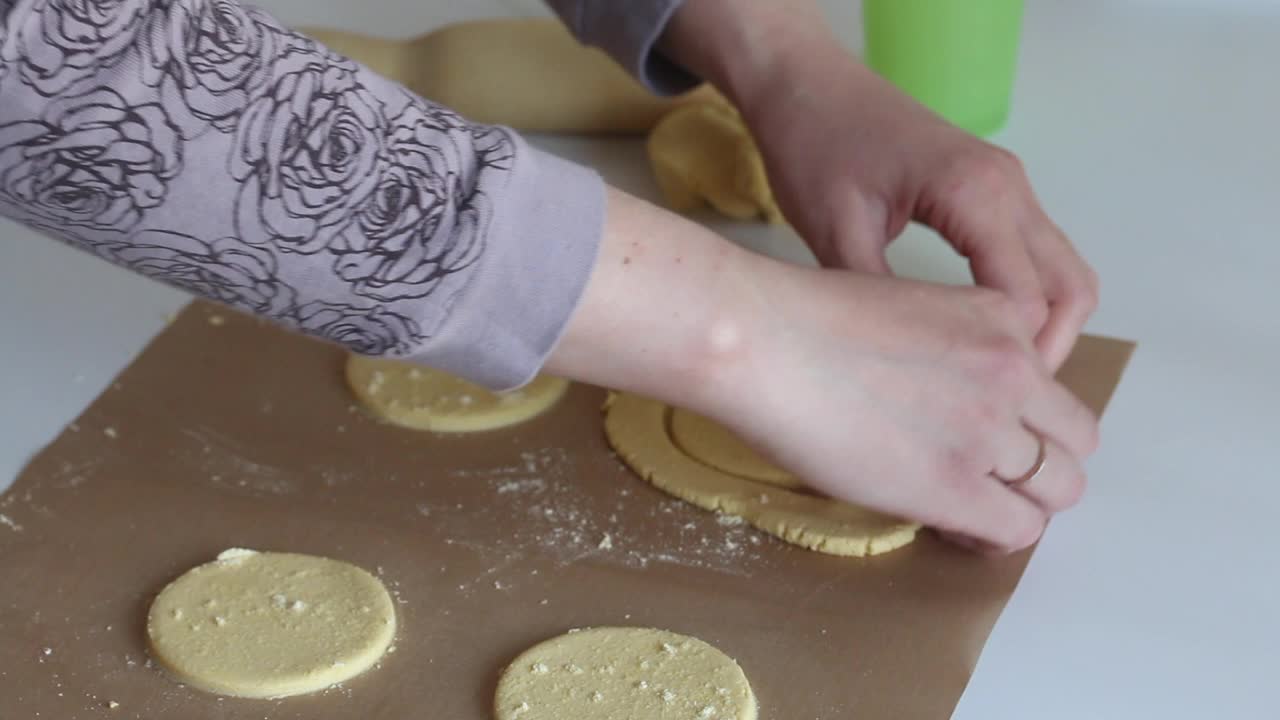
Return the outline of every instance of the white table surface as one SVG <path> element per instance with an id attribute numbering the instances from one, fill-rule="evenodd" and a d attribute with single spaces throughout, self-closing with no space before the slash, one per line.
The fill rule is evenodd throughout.
<path id="1" fill-rule="evenodd" d="M 1087 330 L 1135 339 L 1140 346 L 1104 421 L 1104 446 L 1088 465 L 1093 483 L 1082 505 L 1055 520 L 987 647 L 955 717 L 976 720 L 1007 718 L 1274 718 L 1280 713 L 1268 688 L 1280 659 L 1280 581 L 1273 530 L 1280 499 L 1275 437 L 1280 400 L 1280 313 L 1276 309 L 1280 240 L 1274 228 L 1280 195 L 1280 0 L 1030 0 L 1012 122 L 995 140 L 1021 155 L 1046 206 L 1101 273 L 1104 301 Z M 185 296 L 0 222 L 0 488 L 102 390 L 186 300 Z M 272 0 L 263 4 L 290 23 L 331 25 L 400 36 L 471 16 L 542 13 L 538 0 L 431 2 L 427 0 Z M 965 283 L 965 269 L 934 237 L 913 228 L 891 253 L 892 265 L 904 275 Z M 638 146 L 556 140 L 546 146 L 598 164 L 617 182 L 644 194 L 654 193 Z M 783 233 L 726 227 L 732 236 L 763 251 L 808 260 L 795 239 Z M 829 2 L 830 17 L 854 48 L 860 47 L 857 3 Z"/>

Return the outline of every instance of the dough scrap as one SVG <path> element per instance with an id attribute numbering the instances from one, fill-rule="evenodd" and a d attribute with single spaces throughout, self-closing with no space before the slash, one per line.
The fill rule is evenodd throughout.
<path id="1" fill-rule="evenodd" d="M 707 510 L 743 518 L 746 522 L 785 541 L 823 553 L 847 556 L 868 556 L 891 551 L 913 542 L 920 525 L 847 503 L 811 495 L 729 474 L 690 457 L 675 445 L 667 427 L 671 408 L 657 401 L 627 393 L 612 393 L 605 405 L 605 429 L 609 443 L 633 471 L 666 492 Z"/>
<path id="2" fill-rule="evenodd" d="M 725 99 L 714 99 L 687 104 L 670 112 L 655 127 L 648 138 L 647 151 L 655 178 L 669 206 L 677 212 L 688 212 L 709 205 L 724 215 L 737 220 L 751 220 L 762 217 L 769 223 L 779 224 L 785 221 L 770 186 L 763 158 L 748 128 L 737 111 Z"/>
<path id="3" fill-rule="evenodd" d="M 706 84 L 670 99 L 654 95 L 599 49 L 583 45 L 555 18 L 495 18 L 449 24 L 422 36 L 406 40 L 387 39 L 332 29 L 304 28 L 303 32 L 341 55 L 348 57 L 477 123 L 502 125 L 526 132 L 605 134 L 642 134 L 649 131 L 671 109 L 708 96 L 713 90 Z"/>
<path id="4" fill-rule="evenodd" d="M 786 488 L 803 488 L 803 483 L 795 476 L 771 463 L 752 448 L 723 426 L 705 417 L 681 408 L 672 408 L 670 415 L 670 436 L 676 447 L 692 458 L 728 474 L 755 481 Z"/>
<path id="5" fill-rule="evenodd" d="M 218 559 L 188 571 L 164 588 L 150 606 L 147 628 L 151 653 L 161 666 L 181 682 L 212 693 L 250 698 L 276 698 L 315 692 L 364 673 L 381 659 L 395 637 L 396 619 L 392 599 L 381 581 L 362 569 L 340 561 L 307 555 L 232 549 L 219 554 Z"/>
<path id="6" fill-rule="evenodd" d="M 743 670 L 734 660 L 704 641 L 663 630 L 646 628 L 604 627 L 575 631 L 543 642 L 522 653 L 505 670 L 495 693 L 496 720 L 615 720 L 655 720 L 686 717 L 692 720 L 757 720 L 757 701 Z"/>
<path id="7" fill-rule="evenodd" d="M 562 378 L 544 375 L 536 378 L 520 389 L 499 394 L 445 372 L 398 361 L 349 354 L 346 368 L 346 378 L 352 391 L 365 407 L 378 417 L 394 424 L 412 429 L 439 432 L 471 432 L 492 430 L 524 422 L 550 409 L 565 393 L 570 383 Z"/>

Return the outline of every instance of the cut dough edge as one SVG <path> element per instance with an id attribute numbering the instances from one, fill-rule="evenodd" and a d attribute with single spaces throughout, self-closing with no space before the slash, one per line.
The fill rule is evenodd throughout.
<path id="1" fill-rule="evenodd" d="M 887 553 L 913 542 L 921 525 L 843 502 L 807 495 L 721 472 L 694 460 L 675 447 L 665 427 L 666 404 L 629 393 L 610 393 L 604 407 L 606 436 L 611 446 L 634 472 L 663 491 L 711 512 L 742 517 L 746 522 L 786 542 L 827 554 L 858 557 Z"/>
<path id="2" fill-rule="evenodd" d="M 749 480 L 786 488 L 804 488 L 803 484 L 797 477 L 774 465 L 724 427 L 701 415 L 679 408 L 668 408 L 666 420 L 668 430 L 673 444 L 691 458 L 722 472 Z"/>

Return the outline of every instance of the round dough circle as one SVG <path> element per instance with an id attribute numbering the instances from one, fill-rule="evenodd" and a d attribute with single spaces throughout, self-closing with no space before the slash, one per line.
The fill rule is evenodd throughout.
<path id="1" fill-rule="evenodd" d="M 670 413 L 670 432 L 674 444 L 689 456 L 711 467 L 739 477 L 782 487 L 802 487 L 802 483 L 793 475 L 771 463 L 729 430 L 705 417 L 683 409 L 675 408 Z"/>
<path id="2" fill-rule="evenodd" d="M 741 517 L 744 521 L 787 542 L 830 555 L 865 556 L 888 552 L 911 543 L 920 528 L 918 524 L 833 499 L 814 496 L 741 477 L 697 461 L 676 445 L 668 429 L 669 407 L 657 401 L 627 393 L 612 393 L 605 406 L 605 430 L 609 443 L 632 470 L 664 491 L 693 504 L 715 512 Z"/>
<path id="3" fill-rule="evenodd" d="M 492 430 L 524 422 L 548 410 L 563 396 L 569 385 L 568 380 L 542 374 L 518 390 L 496 393 L 448 373 L 399 361 L 355 355 L 349 355 L 346 367 L 346 378 L 351 389 L 364 406 L 380 418 L 405 428 L 437 432 L 471 432 Z"/>
<path id="4" fill-rule="evenodd" d="M 695 720 L 756 720 L 758 704 L 744 672 L 734 660 L 704 641 L 667 631 L 647 628 L 605 627 L 574 631 L 531 647 L 509 665 L 498 684 L 495 699 L 496 720 L 588 720 L 684 718 Z"/>
<path id="5" fill-rule="evenodd" d="M 233 549 L 220 554 L 216 560 L 186 572 L 162 590 L 150 606 L 147 628 L 151 653 L 162 666 L 182 682 L 208 692 L 250 698 L 276 698 L 314 692 L 359 675 L 378 662 L 390 646 L 396 630 L 394 604 L 384 585 L 370 573 L 347 563 L 314 556 Z"/>

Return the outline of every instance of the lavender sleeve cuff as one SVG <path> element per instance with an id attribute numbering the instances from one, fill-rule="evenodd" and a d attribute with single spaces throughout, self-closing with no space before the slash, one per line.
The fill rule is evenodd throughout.
<path id="1" fill-rule="evenodd" d="M 498 192 L 505 201 L 493 218 L 490 232 L 496 241 L 482 256 L 469 281 L 449 308 L 449 322 L 410 359 L 428 363 L 493 388 L 508 389 L 528 382 L 554 348 L 578 304 L 595 263 L 604 223 L 604 183 L 595 172 L 527 146 L 523 139 L 516 138 L 515 163 Z"/>
<path id="2" fill-rule="evenodd" d="M 546 0 L 580 41 L 606 52 L 648 89 L 658 95 L 669 96 L 686 92 L 701 84 L 701 80 L 660 52 L 656 46 L 667 25 L 685 0 Z"/>

